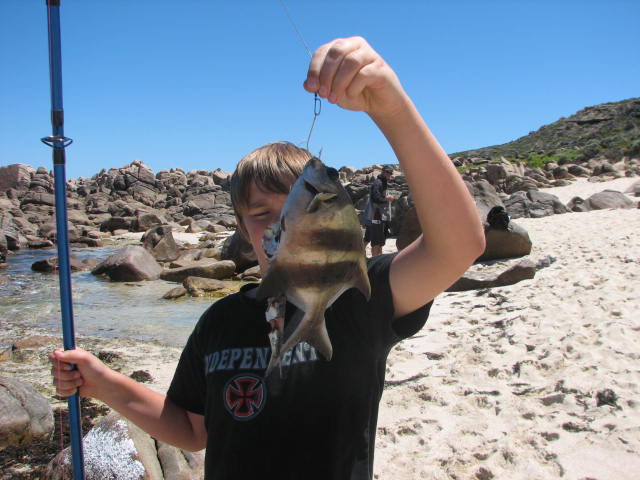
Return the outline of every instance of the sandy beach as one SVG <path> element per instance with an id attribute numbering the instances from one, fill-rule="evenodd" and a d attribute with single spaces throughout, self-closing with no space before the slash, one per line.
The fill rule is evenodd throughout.
<path id="1" fill-rule="evenodd" d="M 550 265 L 538 271 L 535 278 L 508 287 L 443 294 L 436 299 L 427 325 L 419 334 L 395 347 L 389 356 L 386 388 L 380 406 L 375 467 L 375 479 L 511 479 L 565 479 L 629 480 L 638 478 L 640 467 L 640 320 L 640 209 L 567 213 L 538 219 L 514 220 L 528 231 L 534 246 L 530 256 L 534 263 L 545 258 Z M 117 352 L 122 373 L 145 370 L 154 378 L 149 386 L 162 392 L 167 388 L 181 349 L 130 340 L 80 338 L 77 344 L 93 352 Z M 42 346 L 2 364 L 4 372 L 34 382 L 45 395 L 52 395 L 46 352 L 59 340 L 49 336 Z M 584 197 L 606 189 L 625 190 L 639 178 L 623 178 L 600 184 L 579 180 L 566 187 L 547 189 L 565 202 L 577 195 Z M 0 338 L 0 343 L 8 343 L 40 332 L 5 323 Z M 390 239 L 384 251 L 394 251 L 394 241 Z"/>
<path id="2" fill-rule="evenodd" d="M 640 209 L 563 214 L 537 219 L 514 220 L 528 231 L 534 245 L 530 257 L 535 262 L 551 255 L 556 261 L 537 272 L 535 278 L 510 286 L 487 290 L 441 294 L 436 300 L 426 327 L 418 335 L 398 345 L 390 355 L 387 373 L 388 386 L 381 402 L 375 468 L 376 478 L 467 479 L 582 479 L 613 480 L 636 479 L 640 470 L 640 275 Z M 566 202 L 576 195 L 585 197 L 605 189 L 624 190 L 638 179 L 620 179 L 604 183 L 577 182 L 569 186 L 547 190 Z M 598 404 L 607 399 L 607 389 L 614 393 L 612 404 Z"/>

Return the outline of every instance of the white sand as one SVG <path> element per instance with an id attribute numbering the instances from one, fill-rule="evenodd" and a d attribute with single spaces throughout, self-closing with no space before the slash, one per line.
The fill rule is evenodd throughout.
<path id="1" fill-rule="evenodd" d="M 193 233 L 189 233 L 175 229 L 173 229 L 172 234 L 175 240 L 178 245 L 197 245 L 201 236 L 208 232 Z M 112 240 L 117 241 L 140 241 L 145 232 L 128 232 L 115 236 L 111 237 Z"/>
<path id="2" fill-rule="evenodd" d="M 419 334 L 395 347 L 388 360 L 387 380 L 393 383 L 384 393 L 381 404 L 375 466 L 376 479 L 567 479 L 628 480 L 640 478 L 640 261 L 640 209 L 575 213 L 515 221 L 528 231 L 534 245 L 530 257 L 534 262 L 551 254 L 557 261 L 537 272 L 535 278 L 511 286 L 482 291 L 446 293 L 437 298 L 426 326 Z M 584 181 L 548 190 L 566 202 L 576 195 L 584 197 L 606 189 L 625 190 L 638 177 L 594 184 Z M 617 396 L 616 406 L 597 406 L 596 394 L 610 388 Z"/>

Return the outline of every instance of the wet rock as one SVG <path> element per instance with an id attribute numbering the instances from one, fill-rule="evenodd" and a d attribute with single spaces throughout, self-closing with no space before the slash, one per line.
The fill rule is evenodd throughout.
<path id="1" fill-rule="evenodd" d="M 203 259 L 184 267 L 173 269 L 166 269 L 161 272 L 160 278 L 167 281 L 178 282 L 183 282 L 187 277 L 192 276 L 217 279 L 230 278 L 233 274 L 236 267 L 234 262 L 229 260 L 216 261 L 215 259 Z"/>
<path id="2" fill-rule="evenodd" d="M 179 298 L 184 296 L 188 294 L 188 293 L 187 289 L 182 286 L 177 286 L 179 287 L 175 287 L 164 294 L 162 298 L 165 299 L 170 299 L 168 300 Z"/>
<path id="3" fill-rule="evenodd" d="M 261 266 L 257 265 L 249 268 L 237 275 L 237 280 L 251 281 L 255 281 L 261 278 L 261 272 L 260 267 Z"/>
<path id="4" fill-rule="evenodd" d="M 55 338 L 50 336 L 38 335 L 32 335 L 25 338 L 20 339 L 14 342 L 13 346 L 15 350 L 38 348 L 55 344 L 59 341 Z"/>
<path id="5" fill-rule="evenodd" d="M 31 267 L 31 270 L 46 273 L 57 272 L 59 267 L 57 255 L 39 260 L 33 263 Z M 96 259 L 89 259 L 81 262 L 73 253 L 69 258 L 69 262 L 71 271 L 87 271 L 92 269 L 95 265 Z"/>
<path id="6" fill-rule="evenodd" d="M 30 384 L 11 377 L 0 376 L 0 450 L 11 445 L 24 445 L 36 440 L 48 439 L 54 429 L 53 412 L 47 399 Z"/>
<path id="7" fill-rule="evenodd" d="M 93 269 L 92 272 L 95 275 L 106 275 L 113 281 L 128 281 L 155 280 L 159 278 L 162 272 L 162 268 L 148 251 L 141 246 L 128 246 L 108 258 Z"/>
<path id="8" fill-rule="evenodd" d="M 188 276 L 183 282 L 184 287 L 191 296 L 201 296 L 207 293 L 212 293 L 223 289 L 227 287 L 227 285 L 224 281 L 212 278 L 208 278 L 192 276 Z"/>

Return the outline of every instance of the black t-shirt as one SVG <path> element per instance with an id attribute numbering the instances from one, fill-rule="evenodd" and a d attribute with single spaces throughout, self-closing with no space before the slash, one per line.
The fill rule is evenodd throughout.
<path id="1" fill-rule="evenodd" d="M 207 480 L 231 480 L 261 478 L 268 474 L 283 480 L 370 480 L 373 476 L 373 457 L 379 401 L 382 395 L 387 355 L 394 344 L 421 329 L 427 319 L 431 303 L 406 316 L 393 321 L 393 306 L 389 282 L 389 269 L 393 255 L 380 255 L 367 261 L 372 290 L 369 303 L 357 289 L 349 289 L 325 313 L 327 328 L 333 347 L 333 359 L 327 362 L 306 342 L 299 344 L 283 358 L 281 364 L 265 380 L 264 373 L 270 357 L 268 334 L 270 327 L 264 318 L 266 304 L 249 298 L 246 293 L 253 285 L 216 302 L 203 314 L 185 346 L 167 395 L 174 403 L 191 412 L 204 415 L 208 434 L 205 467 Z M 288 305 L 287 318 L 296 308 Z"/>

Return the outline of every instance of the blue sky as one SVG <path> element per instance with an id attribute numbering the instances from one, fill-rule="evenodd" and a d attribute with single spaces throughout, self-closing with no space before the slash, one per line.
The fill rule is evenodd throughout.
<path id="1" fill-rule="evenodd" d="M 67 177 L 89 177 L 104 168 L 123 166 L 138 158 L 157 172 L 167 167 L 231 171 L 242 156 L 266 142 L 285 139 L 304 145 L 313 115 L 313 97 L 302 89 L 309 57 L 277 0 L 218 2 L 210 0 L 61 0 L 65 133 L 76 141 L 67 151 Z M 396 70 L 404 86 L 447 153 L 509 142 L 586 106 L 640 96 L 640 4 L 637 0 L 529 1 L 318 1 L 287 0 L 287 6 L 312 50 L 335 37 L 363 35 Z M 38 139 L 51 134 L 45 2 L 41 0 L 1 0 L 0 5 L 0 165 L 20 163 L 51 168 L 51 152 Z M 393 152 L 365 114 L 345 111 L 325 101 L 309 147 L 316 154 L 321 147 L 323 160 L 334 167 L 394 162 Z"/>

